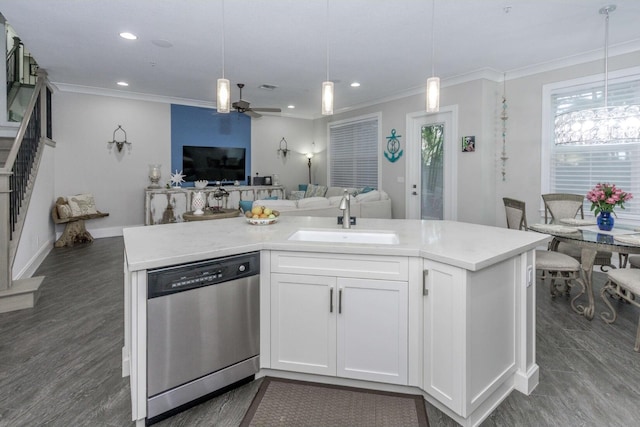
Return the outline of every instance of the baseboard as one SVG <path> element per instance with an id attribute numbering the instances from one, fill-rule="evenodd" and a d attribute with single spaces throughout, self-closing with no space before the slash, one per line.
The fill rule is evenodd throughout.
<path id="1" fill-rule="evenodd" d="M 539 366 L 535 363 L 524 375 L 519 371 L 515 373 L 514 378 L 514 383 L 515 389 L 524 394 L 530 395 L 532 391 L 536 388 L 539 383 Z"/>
<path id="2" fill-rule="evenodd" d="M 23 268 L 19 271 L 13 274 L 14 280 L 19 280 L 32 277 L 36 271 L 53 248 L 53 241 L 48 240 L 43 244 L 42 244 L 35 254 L 31 258 Z"/>

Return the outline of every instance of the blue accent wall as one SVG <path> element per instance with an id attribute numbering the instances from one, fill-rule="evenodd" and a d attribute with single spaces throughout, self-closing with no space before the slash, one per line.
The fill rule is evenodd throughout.
<path id="1" fill-rule="evenodd" d="M 235 147 L 246 148 L 246 162 L 245 166 L 247 175 L 251 175 L 251 118 L 245 114 L 234 112 L 226 114 L 218 114 L 214 109 L 171 104 L 171 172 L 182 171 L 182 145 L 217 147 Z"/>

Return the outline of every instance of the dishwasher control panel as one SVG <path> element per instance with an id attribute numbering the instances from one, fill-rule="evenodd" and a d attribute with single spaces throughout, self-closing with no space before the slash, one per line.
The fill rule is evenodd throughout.
<path id="1" fill-rule="evenodd" d="M 259 274 L 260 268 L 260 259 L 259 252 L 244 254 L 163 268 L 148 271 L 147 278 L 148 284 L 148 299 L 154 298 L 201 287 L 229 281 Z"/>

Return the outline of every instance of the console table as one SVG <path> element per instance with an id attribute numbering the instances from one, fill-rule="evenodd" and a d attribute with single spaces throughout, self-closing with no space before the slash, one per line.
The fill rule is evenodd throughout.
<path id="1" fill-rule="evenodd" d="M 222 188 L 230 194 L 219 200 L 215 199 L 214 195 L 218 187 L 210 186 L 200 190 L 193 187 L 173 187 L 169 189 L 145 189 L 145 225 L 162 224 L 185 221 L 183 215 L 191 210 L 192 195 L 199 190 L 204 193 L 209 207 L 219 207 L 223 209 L 239 209 L 239 201 L 244 200 L 259 200 L 271 197 L 285 198 L 285 188 L 281 186 L 223 186 Z"/>

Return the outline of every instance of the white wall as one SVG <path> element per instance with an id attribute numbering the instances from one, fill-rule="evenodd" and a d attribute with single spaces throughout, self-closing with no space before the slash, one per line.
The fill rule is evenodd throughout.
<path id="1" fill-rule="evenodd" d="M 148 177 L 148 165 L 154 163 L 162 164 L 162 182 L 169 180 L 171 143 L 170 128 L 170 104 L 64 92 L 56 92 L 53 97 L 53 138 L 57 143 L 55 151 L 55 192 L 58 197 L 84 193 L 94 193 L 97 209 L 109 213 L 109 217 L 87 221 L 87 229 L 96 237 L 120 235 L 123 227 L 144 224 L 144 188 L 150 184 Z M 126 132 L 127 138 L 132 144 L 123 148 L 122 152 L 118 152 L 114 143 L 111 150 L 106 142 L 114 140 L 114 132 L 119 124 Z M 116 140 L 120 141 L 124 138 L 122 132 L 116 132 Z"/>
<path id="2" fill-rule="evenodd" d="M 311 151 L 313 139 L 313 121 L 309 120 L 265 115 L 260 118 L 251 120 L 251 144 L 252 168 L 251 175 L 255 177 L 257 171 L 262 176 L 271 176 L 275 174 L 279 176 L 280 184 L 285 186 L 287 191 L 297 190 L 299 184 L 306 184 L 308 180 L 308 167 L 306 154 Z M 325 167 L 320 163 L 320 156 L 316 155 L 312 160 L 312 179 L 317 183 L 316 174 L 320 167 Z M 278 155 L 277 151 L 283 136 L 287 142 L 288 152 L 286 156 Z M 319 142 L 315 142 L 316 150 L 320 146 Z"/>

